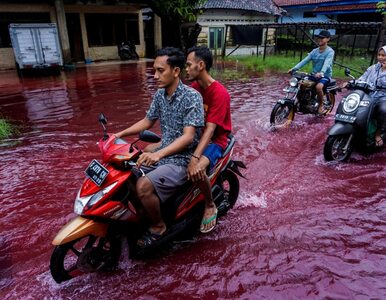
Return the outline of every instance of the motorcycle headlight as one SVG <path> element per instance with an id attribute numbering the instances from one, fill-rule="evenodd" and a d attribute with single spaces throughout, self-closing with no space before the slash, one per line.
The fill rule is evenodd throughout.
<path id="1" fill-rule="evenodd" d="M 93 205 L 99 201 L 101 199 L 109 192 L 113 189 L 118 182 L 119 181 L 117 181 L 94 194 L 92 195 L 87 196 L 83 197 L 80 197 L 80 189 L 75 200 L 74 207 L 74 212 L 79 215 L 81 215 L 83 211 L 86 206 L 89 207 Z"/>
<path id="2" fill-rule="evenodd" d="M 81 215 L 87 203 L 93 195 L 88 196 L 84 197 L 80 197 L 80 191 L 79 189 L 77 196 L 75 200 L 74 207 L 74 213 Z"/>
<path id="3" fill-rule="evenodd" d="M 298 84 L 298 79 L 296 77 L 292 77 L 289 81 L 290 86 L 292 87 L 296 87 Z"/>
<path id="4" fill-rule="evenodd" d="M 355 111 L 358 107 L 360 103 L 360 95 L 356 93 L 351 93 L 353 94 L 348 95 L 344 102 L 343 107 L 344 112 L 347 113 L 351 113 Z"/>

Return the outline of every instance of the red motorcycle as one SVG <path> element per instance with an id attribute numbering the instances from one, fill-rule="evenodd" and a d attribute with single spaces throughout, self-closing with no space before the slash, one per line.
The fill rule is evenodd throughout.
<path id="1" fill-rule="evenodd" d="M 137 247 L 137 241 L 148 227 L 150 223 L 146 216 L 137 209 L 139 201 L 136 196 L 135 185 L 137 178 L 145 174 L 136 166 L 136 162 L 142 151 L 136 144 L 139 140 L 151 143 L 161 141 L 159 136 L 147 130 L 141 132 L 138 139 L 131 143 L 125 141 L 107 133 L 106 128 L 107 120 L 102 113 L 98 119 L 103 128 L 104 134 L 99 143 L 103 164 L 94 159 L 85 170 L 86 177 L 75 199 L 74 212 L 78 215 L 64 226 L 56 236 L 52 243 L 55 247 L 50 260 L 50 269 L 55 282 L 60 283 L 85 273 L 110 270 L 116 268 L 121 254 L 121 243 L 123 238 L 128 240 L 129 258 L 156 250 L 182 234 L 197 232 L 203 215 L 205 199 L 196 186 L 189 182 L 180 187 L 169 201 L 162 205 L 161 212 L 168 228 L 166 234 L 152 245 L 146 248 Z M 218 210 L 218 216 L 222 216 L 235 205 L 239 193 L 239 181 L 237 175 L 242 176 L 238 168 L 246 168 L 242 162 L 231 160 L 235 138 L 230 136 L 228 145 L 223 156 L 210 172 L 209 176 L 212 186 L 213 197 Z"/>

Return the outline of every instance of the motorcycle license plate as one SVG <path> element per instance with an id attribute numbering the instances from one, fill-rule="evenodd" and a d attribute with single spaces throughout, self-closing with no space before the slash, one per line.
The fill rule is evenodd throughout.
<path id="1" fill-rule="evenodd" d="M 97 186 L 100 186 L 102 184 L 109 173 L 109 171 L 101 164 L 96 160 L 94 159 L 89 165 L 85 171 L 86 176 L 90 178 Z"/>
<path id="2" fill-rule="evenodd" d="M 351 116 L 340 114 L 336 114 L 335 119 L 335 120 L 340 121 L 351 123 L 354 123 L 356 119 L 356 117 L 355 116 Z"/>

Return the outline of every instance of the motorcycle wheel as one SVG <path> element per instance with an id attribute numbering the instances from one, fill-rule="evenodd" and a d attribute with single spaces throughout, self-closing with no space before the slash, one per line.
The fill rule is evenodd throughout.
<path id="1" fill-rule="evenodd" d="M 50 269 L 52 276 L 57 283 L 63 282 L 86 273 L 94 272 L 98 270 L 111 270 L 118 262 L 120 254 L 120 241 L 107 242 L 107 240 L 93 236 L 85 236 L 81 238 L 62 245 L 56 246 L 51 256 L 50 265 Z"/>
<path id="2" fill-rule="evenodd" d="M 324 157 L 326 161 L 333 161 L 331 160 L 340 161 L 347 161 L 352 153 L 353 147 L 352 143 L 351 142 L 346 151 L 343 149 L 346 145 L 349 139 L 350 135 L 339 135 L 335 136 L 329 136 L 326 141 L 325 143 L 324 150 Z"/>
<path id="3" fill-rule="evenodd" d="M 294 118 L 294 107 L 287 104 L 276 103 L 271 113 L 270 120 L 271 126 L 280 127 L 285 127 L 285 128 L 289 127 Z"/>
<path id="4" fill-rule="evenodd" d="M 228 170 L 226 170 L 219 176 L 218 183 L 223 189 L 224 197 L 215 202 L 218 209 L 218 215 L 219 217 L 224 215 L 233 207 L 237 200 L 239 193 L 239 181 L 237 175 L 232 172 Z"/>

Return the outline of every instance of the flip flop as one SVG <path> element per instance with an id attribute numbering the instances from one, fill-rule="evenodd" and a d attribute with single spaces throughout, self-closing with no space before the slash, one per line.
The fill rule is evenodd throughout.
<path id="1" fill-rule="evenodd" d="M 217 215 L 218 211 L 216 207 L 215 209 L 215 213 L 210 217 L 206 219 L 203 219 L 201 223 L 200 230 L 201 233 L 208 233 L 214 229 L 216 225 Z M 213 222 L 212 226 L 205 230 L 205 225 L 212 223 Z"/>
<path id="2" fill-rule="evenodd" d="M 382 138 L 381 136 L 377 136 L 375 139 L 375 144 L 377 148 L 383 147 L 384 143 Z"/>
<path id="3" fill-rule="evenodd" d="M 328 112 L 328 111 L 329 110 L 325 109 L 321 112 L 318 111 L 316 114 L 318 116 L 326 116 Z"/>

